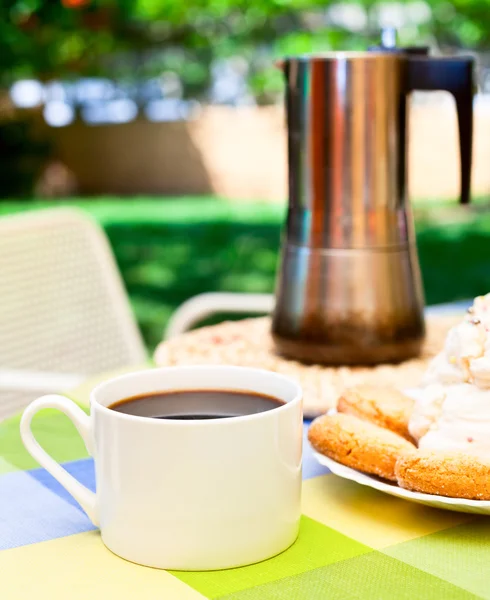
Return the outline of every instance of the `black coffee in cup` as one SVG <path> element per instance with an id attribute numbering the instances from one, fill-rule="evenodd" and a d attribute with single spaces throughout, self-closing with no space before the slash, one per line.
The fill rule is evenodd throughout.
<path id="1" fill-rule="evenodd" d="M 123 399 L 110 405 L 110 409 L 130 415 L 162 419 L 185 420 L 195 420 L 228 418 L 255 414 L 271 410 L 285 404 L 282 400 L 268 395 L 247 391 L 219 390 L 185 390 L 156 392 Z"/>

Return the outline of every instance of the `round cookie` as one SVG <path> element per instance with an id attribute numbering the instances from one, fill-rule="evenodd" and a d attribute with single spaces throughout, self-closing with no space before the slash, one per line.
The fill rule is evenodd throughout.
<path id="1" fill-rule="evenodd" d="M 395 473 L 400 487 L 414 491 L 443 496 L 458 498 L 482 500 L 490 500 L 490 459 L 482 456 L 458 453 L 422 451 L 410 455 L 400 456 L 396 464 Z"/>
<path id="2" fill-rule="evenodd" d="M 337 414 L 333 415 L 325 415 L 314 420 L 308 432 L 308 438 L 314 449 L 340 463 L 352 468 L 387 479 L 396 481 L 395 470 L 395 464 L 398 458 L 416 451 L 415 446 L 401 436 L 367 421 L 363 421 L 354 416 L 346 414 Z"/>
<path id="3" fill-rule="evenodd" d="M 368 385 L 359 385 L 346 390 L 338 400 L 337 411 L 341 413 L 353 415 L 363 420 L 368 421 L 398 434 L 410 441 L 412 440 L 408 430 L 408 424 L 414 405 L 414 400 L 394 388 L 380 387 Z"/>

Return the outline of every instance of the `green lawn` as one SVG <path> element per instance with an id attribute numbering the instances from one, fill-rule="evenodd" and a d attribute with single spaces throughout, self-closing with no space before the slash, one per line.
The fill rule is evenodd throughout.
<path id="1" fill-rule="evenodd" d="M 71 199 L 64 202 L 40 201 L 0 201 L 0 215 L 61 204 L 80 207 L 92 214 L 103 226 L 109 237 L 146 341 L 151 349 L 160 339 L 166 322 L 173 310 L 187 298 L 204 291 L 230 291 L 269 292 L 273 290 L 278 247 L 285 208 L 281 206 L 255 202 L 230 203 L 214 198 L 111 198 Z M 415 208 L 418 247 L 421 261 L 427 302 L 431 304 L 470 297 L 490 290 L 490 213 L 488 201 L 480 200 L 472 208 L 458 207 L 452 203 L 417 203 Z"/>

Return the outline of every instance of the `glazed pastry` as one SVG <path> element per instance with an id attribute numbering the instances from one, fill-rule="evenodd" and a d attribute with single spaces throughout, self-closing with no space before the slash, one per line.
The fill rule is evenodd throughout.
<path id="1" fill-rule="evenodd" d="M 308 437 L 314 449 L 340 463 L 352 468 L 387 479 L 395 481 L 395 464 L 398 458 L 417 451 L 414 445 L 394 432 L 381 428 L 373 423 L 361 420 L 354 416 L 346 414 L 337 414 L 335 415 L 325 415 L 314 420 L 309 430 Z"/>
<path id="2" fill-rule="evenodd" d="M 348 389 L 343 393 L 338 402 L 337 409 L 339 413 L 349 414 L 392 431 L 411 441 L 411 437 L 408 430 L 408 425 L 415 401 L 394 388 L 381 387 L 366 385 L 359 385 Z"/>
<path id="3" fill-rule="evenodd" d="M 395 472 L 398 484 L 403 488 L 414 491 L 443 496 L 468 499 L 485 500 L 490 500 L 490 459 L 484 456 L 473 455 L 460 453 L 448 453 L 425 451 L 404 455 L 399 457 L 396 463 Z"/>

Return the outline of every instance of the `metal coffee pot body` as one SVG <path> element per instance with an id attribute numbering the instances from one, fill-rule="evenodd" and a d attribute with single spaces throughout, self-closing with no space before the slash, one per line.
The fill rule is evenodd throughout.
<path id="1" fill-rule="evenodd" d="M 363 53 L 339 53 L 286 59 L 283 64 L 287 84 L 286 99 L 288 135 L 289 203 L 278 275 L 272 333 L 278 352 L 299 360 L 332 364 L 372 364 L 404 360 L 418 355 L 424 338 L 423 293 L 411 212 L 407 195 L 407 97 L 414 89 L 450 91 L 456 100 L 460 134 L 461 176 L 461 203 L 469 202 L 472 134 L 473 62 L 471 58 L 432 58 L 396 52 L 367 52 Z"/>

